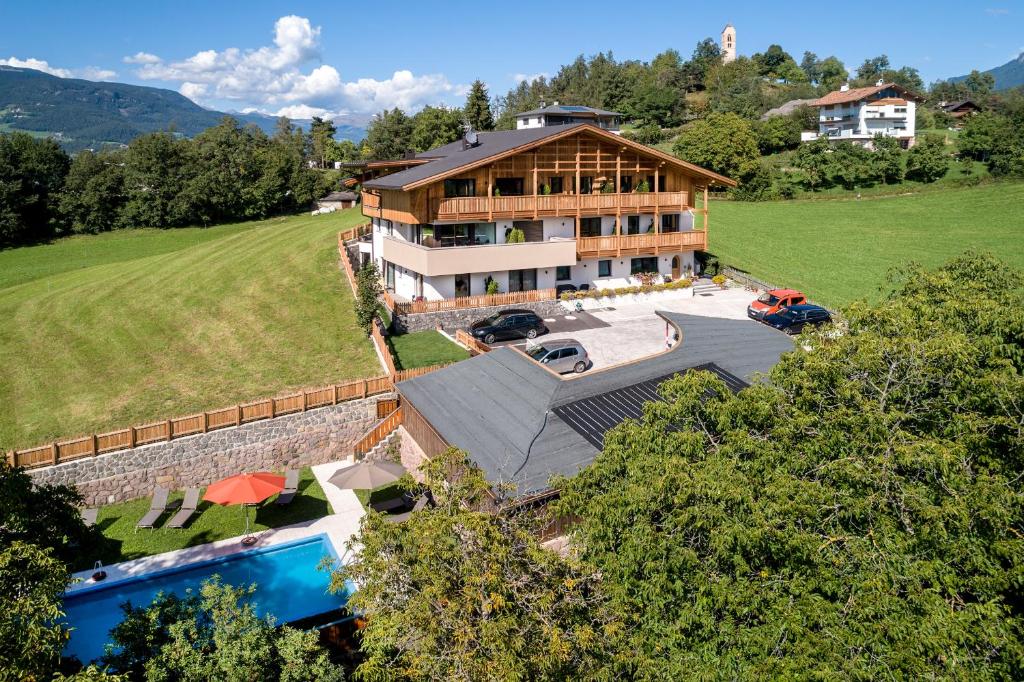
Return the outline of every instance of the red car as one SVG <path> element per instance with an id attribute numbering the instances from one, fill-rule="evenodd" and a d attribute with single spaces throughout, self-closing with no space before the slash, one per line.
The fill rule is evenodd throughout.
<path id="1" fill-rule="evenodd" d="M 799 305 L 807 303 L 805 295 L 799 291 L 791 289 L 776 289 L 765 292 L 749 305 L 747 309 L 748 317 L 757 320 L 763 320 L 765 316 L 776 313 L 785 308 L 794 305 Z"/>

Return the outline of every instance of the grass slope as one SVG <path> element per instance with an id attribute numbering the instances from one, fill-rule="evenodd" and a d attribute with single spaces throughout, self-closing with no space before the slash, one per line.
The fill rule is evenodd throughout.
<path id="1" fill-rule="evenodd" d="M 1016 267 L 1024 268 L 1024 184 L 1007 182 L 917 195 L 824 201 L 798 201 L 755 203 L 714 201 L 710 211 L 709 249 L 725 264 L 734 266 L 772 283 L 800 288 L 814 299 L 835 307 L 860 298 L 877 299 L 888 269 L 913 260 L 933 267 L 970 249 L 990 252 Z"/>
<path id="2" fill-rule="evenodd" d="M 398 370 L 411 369 L 464 360 L 469 357 L 468 351 L 454 343 L 438 332 L 433 330 L 422 331 L 388 337 Z"/>
<path id="3" fill-rule="evenodd" d="M 292 388 L 380 374 L 380 369 L 369 342 L 355 327 L 351 292 L 337 268 L 336 232 L 365 220 L 357 208 L 325 216 L 296 216 L 205 229 L 137 230 L 62 240 L 52 244 L 0 252 L 0 404 L 0 449 L 31 446 L 45 441 L 181 415 L 258 398 Z"/>

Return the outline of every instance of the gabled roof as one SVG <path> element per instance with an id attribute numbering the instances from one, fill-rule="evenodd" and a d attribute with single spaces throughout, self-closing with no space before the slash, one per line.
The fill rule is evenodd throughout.
<path id="1" fill-rule="evenodd" d="M 961 101 L 951 102 L 941 105 L 940 108 L 946 111 L 953 111 L 963 106 L 968 105 L 976 109 L 980 110 L 979 106 L 971 100 L 959 100 Z"/>
<path id="2" fill-rule="evenodd" d="M 520 496 L 547 490 L 551 475 L 572 476 L 592 461 L 599 451 L 571 419 L 563 419 L 559 409 L 585 400 L 606 395 L 712 363 L 729 374 L 749 383 L 757 373 L 767 372 L 793 344 L 791 338 L 763 324 L 752 321 L 657 312 L 681 330 L 683 340 L 669 351 L 637 361 L 563 380 L 515 349 L 503 347 L 396 385 L 399 394 L 421 414 L 447 443 L 465 450 L 484 471 L 491 483 L 511 482 Z"/>
<path id="3" fill-rule="evenodd" d="M 516 114 L 516 118 L 534 115 L 545 114 L 565 115 L 585 117 L 612 116 L 625 116 L 621 113 L 596 108 L 578 105 L 550 105 L 544 107 L 522 112 Z"/>
<path id="4" fill-rule="evenodd" d="M 334 191 L 321 198 L 320 201 L 355 201 L 358 197 L 354 192 L 346 191 Z"/>
<path id="5" fill-rule="evenodd" d="M 631 141 L 602 129 L 590 123 L 576 123 L 567 125 L 478 133 L 478 145 L 466 148 L 461 140 L 417 155 L 417 159 L 430 159 L 427 163 L 369 181 L 362 186 L 367 189 L 407 191 L 423 185 L 435 182 L 512 155 L 523 152 L 551 141 L 583 132 L 602 138 L 606 141 L 662 160 L 688 172 L 706 179 L 710 183 L 729 186 L 737 185 L 731 179 L 642 144 Z"/>
<path id="6" fill-rule="evenodd" d="M 853 88 L 846 90 L 837 90 L 829 93 L 813 102 L 813 106 L 826 106 L 861 101 L 887 89 L 892 89 L 901 93 L 908 99 L 920 101 L 920 97 L 905 88 L 894 83 L 882 83 L 884 84 L 858 88 Z"/>

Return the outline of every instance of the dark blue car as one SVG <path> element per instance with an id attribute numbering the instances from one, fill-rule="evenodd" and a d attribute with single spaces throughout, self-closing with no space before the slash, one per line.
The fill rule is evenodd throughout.
<path id="1" fill-rule="evenodd" d="M 800 304 L 787 307 L 764 318 L 763 322 L 788 334 L 794 335 L 799 333 L 807 326 L 817 326 L 830 322 L 831 318 L 829 311 L 821 306 L 806 304 Z"/>

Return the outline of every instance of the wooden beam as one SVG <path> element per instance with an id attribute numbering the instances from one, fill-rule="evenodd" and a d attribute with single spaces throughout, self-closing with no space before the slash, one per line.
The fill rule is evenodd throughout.
<path id="1" fill-rule="evenodd" d="M 488 186 L 487 190 L 488 196 L 488 222 L 493 221 L 493 188 L 492 175 L 493 165 L 488 165 Z"/>
<path id="2" fill-rule="evenodd" d="M 533 217 L 535 221 L 538 216 L 537 202 L 538 184 L 537 152 L 533 152 L 533 186 L 534 206 Z"/>

